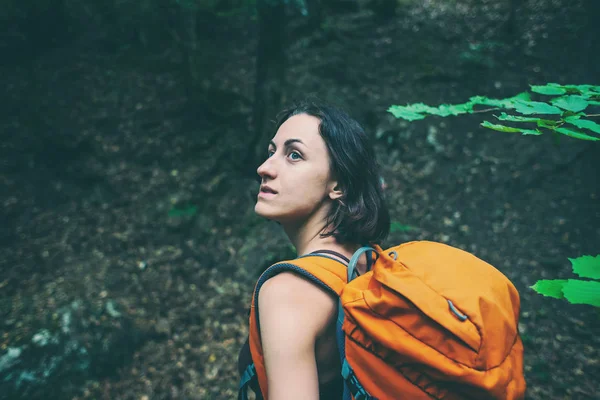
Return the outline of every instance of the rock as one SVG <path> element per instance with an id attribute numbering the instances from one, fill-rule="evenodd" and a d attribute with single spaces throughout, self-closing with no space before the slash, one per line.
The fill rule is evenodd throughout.
<path id="1" fill-rule="evenodd" d="M 138 264 L 138 269 L 141 269 L 139 270 L 143 271 L 147 268 L 148 264 L 146 261 L 139 261 Z"/>
<path id="2" fill-rule="evenodd" d="M 21 348 L 8 347 L 6 352 L 0 359 L 0 375 L 4 371 L 8 369 L 16 363 L 17 363 L 20 356 L 22 352 Z"/>
<path id="3" fill-rule="evenodd" d="M 50 332 L 46 329 L 42 329 L 42 330 L 35 334 L 32 339 L 32 343 L 36 345 L 38 347 L 42 347 L 46 346 L 51 343 L 54 344 L 58 344 L 58 339 L 54 336 L 52 336 Z"/>
<path id="4" fill-rule="evenodd" d="M 170 336 L 171 332 L 171 328 L 168 319 L 164 318 L 160 318 L 156 323 L 155 328 L 156 334 L 161 335 Z"/>
<path id="5" fill-rule="evenodd" d="M 437 138 L 438 130 L 434 125 L 429 125 L 428 128 L 428 133 L 426 139 L 428 144 L 430 144 L 434 149 L 436 153 L 444 153 L 445 149 L 443 145 L 439 142 Z"/>
<path id="6" fill-rule="evenodd" d="M 28 341 L 18 346 L 8 347 L 0 356 L 0 400 L 34 399 L 36 398 L 69 399 L 77 395 L 78 385 L 88 379 L 95 379 L 114 374 L 118 369 L 130 360 L 133 353 L 146 338 L 127 316 L 118 312 L 114 300 L 108 300 L 105 309 L 94 310 L 94 306 L 76 302 L 57 311 L 59 325 L 46 327 L 35 332 Z M 101 315 L 107 313 L 110 319 Z"/>
<path id="7" fill-rule="evenodd" d="M 34 334 L 30 342 L 18 347 L 9 347 L 6 353 L 0 356 L 0 399 L 65 398 L 62 389 L 70 386 L 69 384 L 75 376 L 85 376 L 90 364 L 90 356 L 85 347 L 77 341 L 64 336 L 60 332 L 52 333 L 45 328 Z"/>
<path id="8" fill-rule="evenodd" d="M 111 300 L 108 300 L 106 304 L 106 310 L 109 315 L 114 318 L 118 318 L 121 317 L 122 314 L 116 309 L 115 302 Z"/>

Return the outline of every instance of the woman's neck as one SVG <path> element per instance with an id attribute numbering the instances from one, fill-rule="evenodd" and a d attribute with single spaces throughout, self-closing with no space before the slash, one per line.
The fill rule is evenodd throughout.
<path id="1" fill-rule="evenodd" d="M 351 244 L 340 244 L 333 235 L 324 238 L 319 235 L 323 232 L 323 227 L 306 223 L 296 229 L 292 229 L 288 226 L 284 228 L 287 235 L 297 252 L 297 256 L 305 255 L 318 250 L 331 250 L 339 253 L 350 259 L 354 253 L 360 246 Z M 356 268 L 362 276 L 366 271 L 367 265 L 366 255 L 363 254 L 358 261 Z"/>
<path id="2" fill-rule="evenodd" d="M 322 225 L 323 218 L 317 218 L 305 221 L 302 225 L 293 227 L 284 225 L 284 229 L 289 239 L 295 248 L 298 256 L 306 255 L 317 250 L 332 250 L 340 253 L 350 258 L 359 246 L 350 244 L 340 244 L 334 236 L 321 237 L 321 233 L 326 232 L 326 230 Z M 321 222 L 321 224 L 313 222 L 314 220 Z"/>

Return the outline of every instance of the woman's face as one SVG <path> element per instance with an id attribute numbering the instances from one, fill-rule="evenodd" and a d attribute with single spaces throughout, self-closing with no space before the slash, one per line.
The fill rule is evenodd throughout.
<path id="1" fill-rule="evenodd" d="M 336 197 L 337 191 L 332 191 L 336 184 L 330 177 L 330 159 L 326 145 L 319 132 L 320 119 L 306 114 L 299 114 L 291 117 L 282 124 L 268 147 L 268 159 L 256 170 L 262 179 L 261 190 L 258 195 L 255 211 L 260 216 L 283 223 L 298 223 L 315 215 L 318 210 L 329 206 L 331 199 Z"/>

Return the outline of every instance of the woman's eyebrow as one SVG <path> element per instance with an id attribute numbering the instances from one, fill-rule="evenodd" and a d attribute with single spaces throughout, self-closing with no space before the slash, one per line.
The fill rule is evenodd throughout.
<path id="1" fill-rule="evenodd" d="M 307 146 L 299 139 L 291 138 L 293 139 L 289 139 L 284 142 L 284 147 L 288 147 L 292 144 L 295 143 L 299 143 L 305 146 Z M 277 147 L 275 143 L 274 143 L 272 139 L 269 143 L 272 146 L 276 149 L 277 149 Z"/>

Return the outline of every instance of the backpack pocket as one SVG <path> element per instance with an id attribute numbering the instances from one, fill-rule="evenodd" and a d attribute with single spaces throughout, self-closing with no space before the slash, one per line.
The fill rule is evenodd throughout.
<path id="1" fill-rule="evenodd" d="M 453 304 L 408 270 L 401 268 L 375 268 L 371 276 L 364 276 L 353 281 L 344 291 L 343 298 L 355 300 L 343 303 L 347 314 L 352 320 L 352 325 L 358 328 L 375 343 L 385 343 L 386 352 L 390 350 L 405 354 L 409 346 L 416 352 L 422 352 L 424 346 L 452 360 L 470 367 L 474 367 L 481 344 L 481 336 L 475 324 Z"/>

